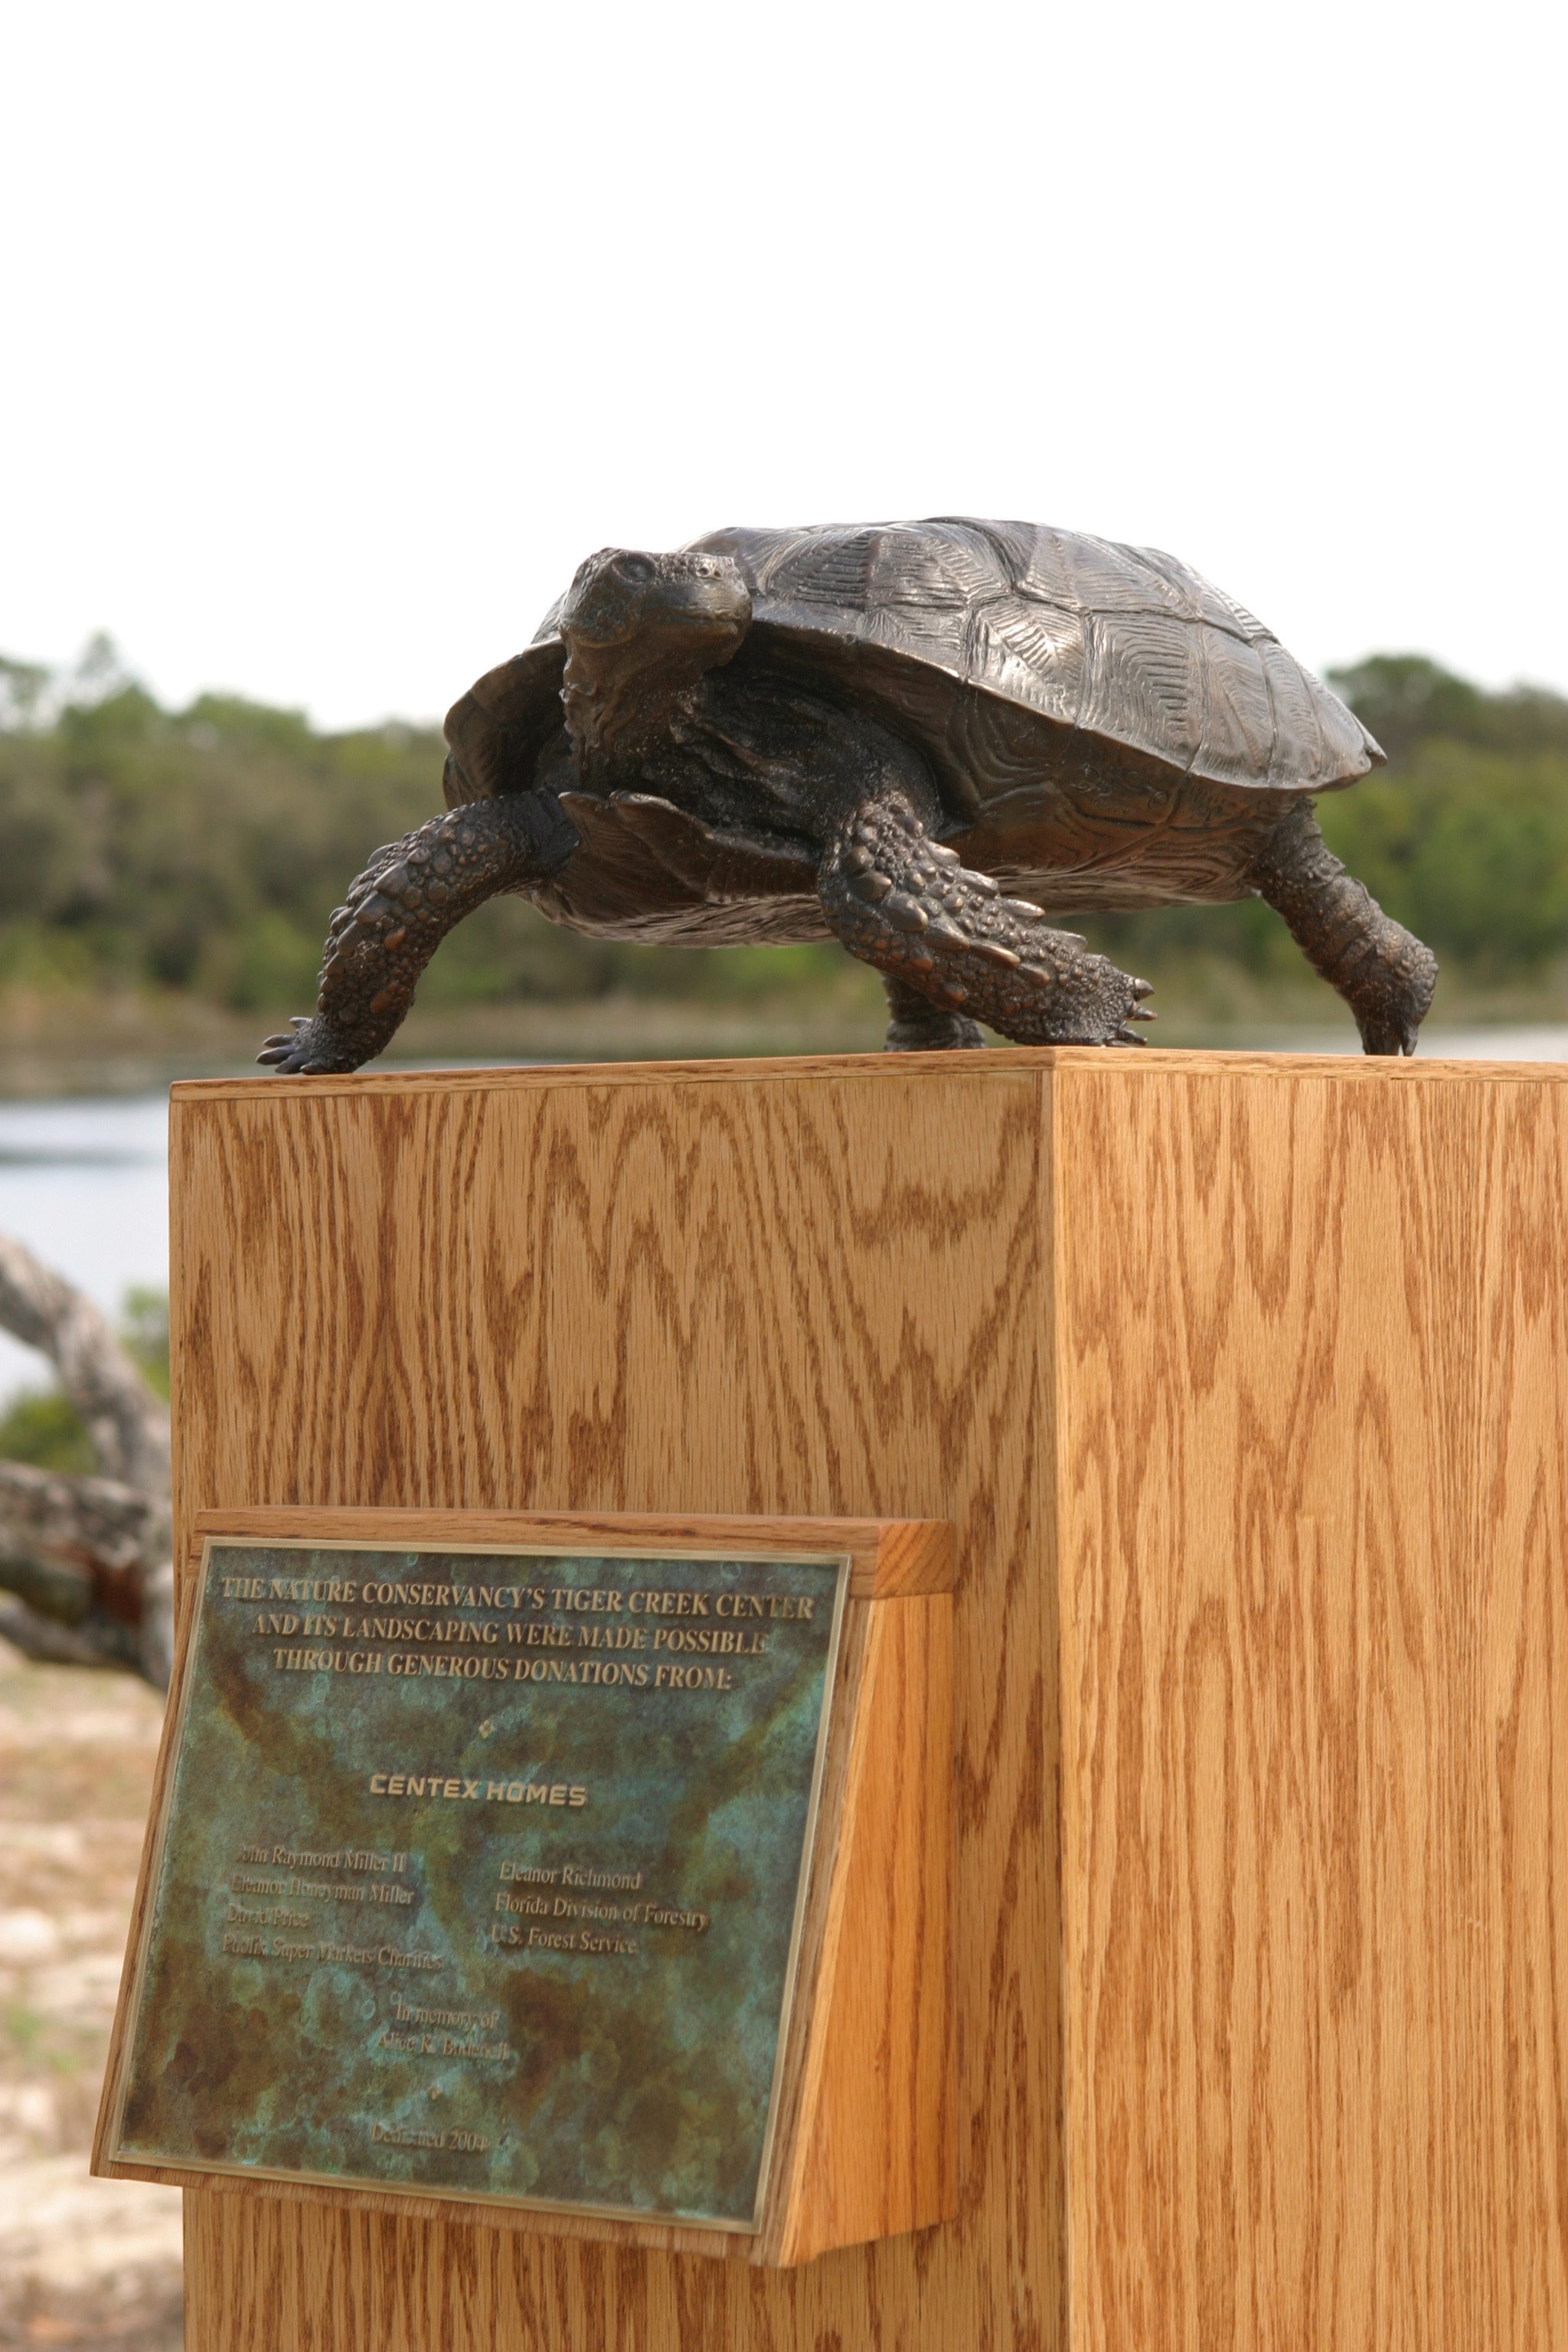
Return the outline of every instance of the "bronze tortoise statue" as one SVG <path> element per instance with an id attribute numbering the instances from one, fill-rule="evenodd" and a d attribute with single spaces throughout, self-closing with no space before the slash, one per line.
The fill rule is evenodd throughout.
<path id="1" fill-rule="evenodd" d="M 606 550 L 588 559 L 527 650 L 481 678 L 447 716 L 447 814 L 376 853 L 331 920 L 316 1009 L 258 1056 L 284 1071 L 349 1071 L 384 1049 L 412 1002 L 418 974 L 447 929 L 495 892 L 523 891 L 552 920 L 612 938 L 692 943 L 837 940 L 883 973 L 892 1012 L 889 1047 L 977 1045 L 980 1020 L 1019 1043 L 1133 1042 L 1148 989 L 1046 917 L 1262 895 L 1352 1009 L 1368 1053 L 1411 1053 L 1436 982 L 1436 960 L 1352 878 L 1321 842 L 1310 795 L 1353 782 L 1384 756 L 1358 719 L 1244 609 L 1170 556 L 1047 528 L 959 519 L 857 528 L 721 530 L 672 555 Z"/>

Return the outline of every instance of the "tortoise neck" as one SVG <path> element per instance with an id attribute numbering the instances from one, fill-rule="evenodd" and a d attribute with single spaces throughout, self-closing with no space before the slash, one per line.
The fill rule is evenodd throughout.
<path id="1" fill-rule="evenodd" d="M 689 712 L 702 669 L 669 657 L 640 663 L 627 661 L 625 646 L 600 648 L 578 644 L 571 646 L 561 688 L 565 721 L 581 771 L 585 774 L 625 767 L 669 742 L 673 726 Z"/>

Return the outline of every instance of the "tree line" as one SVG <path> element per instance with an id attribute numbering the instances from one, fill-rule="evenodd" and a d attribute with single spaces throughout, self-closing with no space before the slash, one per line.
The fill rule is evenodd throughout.
<path id="1" fill-rule="evenodd" d="M 0 661 L 0 984 L 65 990 L 143 988 L 182 991 L 267 1019 L 310 1005 L 327 918 L 369 851 L 438 810 L 442 744 L 435 731 L 395 725 L 326 734 L 300 714 L 229 696 L 202 695 L 184 709 L 165 709 L 99 644 L 72 679 Z M 1489 694 L 1418 656 L 1377 656 L 1332 680 L 1388 751 L 1389 765 L 1349 793 L 1323 795 L 1318 806 L 1326 837 L 1389 911 L 1434 945 L 1447 970 L 1483 987 L 1529 978 L 1568 951 L 1568 700 L 1537 689 Z M 426 1003 L 595 997 L 627 989 L 695 997 L 804 986 L 837 964 L 838 950 L 728 950 L 708 955 L 587 940 L 548 924 L 522 900 L 497 900 L 447 940 L 421 986 Z M 1190 955 L 1228 958 L 1258 976 L 1295 974 L 1298 960 L 1279 921 L 1259 902 L 1224 908 L 1178 908 L 1086 925 L 1108 952 L 1158 974 Z"/>

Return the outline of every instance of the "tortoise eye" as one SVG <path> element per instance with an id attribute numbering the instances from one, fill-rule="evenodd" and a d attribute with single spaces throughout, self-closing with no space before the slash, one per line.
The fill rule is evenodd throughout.
<path id="1" fill-rule="evenodd" d="M 634 554 L 625 558 L 620 568 L 626 578 L 637 583 L 643 583 L 652 579 L 655 568 L 646 557 Z"/>

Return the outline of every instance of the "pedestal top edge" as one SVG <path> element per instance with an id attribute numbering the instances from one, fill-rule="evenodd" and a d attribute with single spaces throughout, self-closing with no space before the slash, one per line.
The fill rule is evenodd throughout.
<path id="1" fill-rule="evenodd" d="M 709 1083 L 761 1085 L 850 1078 L 897 1082 L 919 1074 L 982 1076 L 1081 1073 L 1136 1081 L 1163 1076 L 1306 1080 L 1331 1077 L 1352 1084 L 1495 1083 L 1548 1085 L 1568 1083 L 1568 1062 L 1384 1057 L 1208 1049 L 1110 1049 L 1097 1046 L 996 1047 L 974 1052 L 850 1055 L 503 1066 L 486 1067 L 377 1070 L 322 1076 L 263 1076 L 180 1080 L 171 1086 L 172 1102 L 269 1101 L 337 1096 L 406 1096 L 531 1090 L 553 1087 L 620 1088 Z"/>

